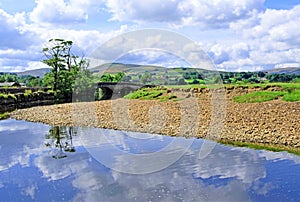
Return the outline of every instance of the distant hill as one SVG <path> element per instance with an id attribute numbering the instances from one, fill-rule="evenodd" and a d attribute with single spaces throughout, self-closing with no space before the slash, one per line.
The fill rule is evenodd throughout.
<path id="1" fill-rule="evenodd" d="M 123 72 L 129 74 L 131 74 L 142 73 L 146 71 L 153 72 L 163 72 L 168 71 L 168 73 L 173 72 L 182 73 L 186 71 L 201 71 L 208 72 L 211 70 L 200 69 L 198 68 L 196 69 L 188 67 L 181 67 L 167 68 L 162 66 L 146 65 L 127 64 L 119 63 L 113 63 L 111 64 L 105 64 L 95 67 L 89 69 L 92 73 L 97 74 L 97 73 L 101 74 L 106 73 L 114 73 Z M 264 70 L 262 71 L 268 73 L 273 74 L 300 74 L 300 67 L 291 67 L 287 68 L 281 68 Z M 223 71 L 219 71 L 221 74 Z M 239 73 L 237 72 L 232 72 L 235 73 Z M 213 72 L 219 72 L 215 71 Z"/>
<path id="2" fill-rule="evenodd" d="M 161 71 L 166 68 L 161 66 L 143 65 L 131 64 L 115 63 L 109 64 L 111 63 L 108 63 L 95 67 L 89 69 L 91 72 L 96 74 L 98 73 L 102 74 L 103 73 L 114 73 L 123 72 L 128 73 L 132 72 L 136 73 L 148 71 Z"/>
<path id="3" fill-rule="evenodd" d="M 300 74 L 300 67 L 289 67 L 287 68 L 279 68 L 268 70 L 265 71 L 272 74 L 284 74 L 282 73 L 289 74 Z"/>
<path id="4" fill-rule="evenodd" d="M 44 77 L 45 74 L 50 72 L 52 70 L 49 68 L 39 68 L 41 69 L 29 70 L 22 72 L 16 72 L 17 76 L 26 76 L 28 75 L 36 77 L 40 77 L 40 78 Z"/>

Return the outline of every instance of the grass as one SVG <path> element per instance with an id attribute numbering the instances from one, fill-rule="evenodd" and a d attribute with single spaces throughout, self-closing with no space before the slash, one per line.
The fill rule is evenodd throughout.
<path id="1" fill-rule="evenodd" d="M 0 98 L 9 99 L 7 98 L 12 98 L 16 100 L 17 100 L 16 96 L 13 94 L 6 94 L 0 93 Z"/>
<path id="2" fill-rule="evenodd" d="M 300 91 L 300 83 L 261 83 L 257 84 L 253 83 L 248 83 L 244 84 L 225 84 L 226 87 L 243 87 L 254 88 L 259 87 L 263 88 L 274 87 L 279 87 L 286 91 L 289 90 L 294 90 L 299 89 Z"/>
<path id="3" fill-rule="evenodd" d="M 0 114 L 0 120 L 6 119 L 9 118 L 9 113 L 7 112 Z"/>
<path id="4" fill-rule="evenodd" d="M 32 90 L 25 90 L 24 95 L 26 97 L 32 94 Z"/>
<path id="5" fill-rule="evenodd" d="M 287 94 L 286 92 L 278 91 L 258 91 L 256 92 L 250 93 L 243 95 L 234 97 L 233 99 L 235 102 L 242 103 L 246 103 L 263 102 L 273 100 L 285 95 L 286 94 Z"/>
<path id="6" fill-rule="evenodd" d="M 286 151 L 293 154 L 298 155 L 300 156 L 300 150 L 296 148 L 280 145 L 274 145 L 259 143 L 254 143 L 242 142 L 234 141 L 222 140 L 217 141 L 222 144 L 234 146 L 240 147 L 244 147 L 251 148 L 257 150 L 266 150 L 275 152 L 279 152 Z"/>
<path id="7" fill-rule="evenodd" d="M 291 102 L 300 101 L 300 90 L 295 90 L 291 92 L 285 94 L 282 99 L 285 101 Z"/>
<path id="8" fill-rule="evenodd" d="M 140 89 L 125 96 L 123 97 L 127 99 L 131 99 L 150 100 L 158 100 L 163 101 L 172 100 L 176 101 L 177 97 L 175 95 L 169 94 L 168 93 L 167 89 L 165 88 L 155 87 L 157 88 L 146 88 Z"/>

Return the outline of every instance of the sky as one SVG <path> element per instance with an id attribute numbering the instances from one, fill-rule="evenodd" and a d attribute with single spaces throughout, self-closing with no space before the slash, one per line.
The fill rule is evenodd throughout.
<path id="1" fill-rule="evenodd" d="M 47 41 L 52 38 L 61 38 L 74 41 L 74 50 L 78 55 L 88 57 L 100 46 L 115 37 L 134 31 L 148 29 L 160 29 L 175 32 L 195 42 L 209 57 L 216 69 L 228 71 L 256 71 L 267 69 L 289 67 L 300 67 L 300 0 L 213 0 L 209 1 L 203 0 L 149 0 L 145 1 L 135 0 L 35 0 L 0 0 L 0 72 L 16 72 L 48 67 L 40 61 L 45 59 L 41 50 L 47 45 Z M 120 62 L 156 65 L 172 67 L 184 64 L 176 62 L 173 55 L 163 53 L 159 51 L 150 54 L 146 51 L 134 52 L 127 53 Z"/>

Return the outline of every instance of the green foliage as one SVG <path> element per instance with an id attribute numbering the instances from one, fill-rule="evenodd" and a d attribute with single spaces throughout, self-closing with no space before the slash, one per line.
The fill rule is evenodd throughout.
<path id="1" fill-rule="evenodd" d="M 0 75 L 0 82 L 19 82 L 19 80 L 16 74 L 14 73 L 5 73 L 2 75 Z"/>
<path id="2" fill-rule="evenodd" d="M 3 120 L 9 118 L 9 113 L 7 112 L 0 114 L 0 120 Z"/>
<path id="3" fill-rule="evenodd" d="M 295 78 L 290 82 L 293 83 L 300 83 L 300 78 Z"/>
<path id="4" fill-rule="evenodd" d="M 246 103 L 263 102 L 273 100 L 278 98 L 286 94 L 285 92 L 277 91 L 260 91 L 256 92 L 250 93 L 243 95 L 234 97 L 233 100 L 236 102 L 242 103 Z"/>
<path id="5" fill-rule="evenodd" d="M 115 74 L 106 73 L 102 75 L 101 76 L 98 80 L 101 82 L 120 82 L 121 80 L 125 80 L 126 78 L 126 74 L 123 72 L 119 72 Z"/>
<path id="6" fill-rule="evenodd" d="M 25 90 L 24 95 L 24 96 L 28 96 L 32 94 L 32 90 Z"/>
<path id="7" fill-rule="evenodd" d="M 141 77 L 140 79 L 143 84 L 149 83 L 151 80 L 152 76 L 150 72 L 145 72 Z"/>
<path id="8" fill-rule="evenodd" d="M 46 74 L 42 82 L 43 86 L 51 87 L 56 93 L 56 98 L 63 100 L 64 99 L 71 100 L 73 91 L 75 85 L 75 81 L 78 76 L 80 71 L 86 72 L 89 64 L 85 58 L 80 58 L 77 56 L 72 54 L 72 50 L 73 41 L 67 41 L 63 39 L 50 39 L 49 42 L 48 47 L 43 48 L 43 52 L 46 58 L 43 62 L 52 68 L 51 73 Z M 79 80 L 80 79 L 87 80 L 81 76 L 80 76 Z"/>
<path id="9" fill-rule="evenodd" d="M 156 98 L 166 92 L 166 90 L 158 90 L 143 88 L 144 89 L 140 89 L 136 91 L 125 96 L 125 98 L 132 99 L 144 99 L 142 100 L 152 99 Z"/>
<path id="10" fill-rule="evenodd" d="M 75 101 L 89 101 L 94 100 L 96 95 L 94 95 L 96 89 L 94 84 L 96 83 L 95 79 L 91 72 L 86 69 L 82 69 L 77 75 L 77 77 L 75 81 L 73 95 L 73 99 L 75 99 Z"/>
<path id="11" fill-rule="evenodd" d="M 298 101 L 300 101 L 300 90 L 296 90 L 292 91 L 288 93 L 285 94 L 282 99 L 285 101 L 293 102 Z"/>
<path id="12" fill-rule="evenodd" d="M 6 94 L 0 93 L 0 97 L 6 99 L 11 98 L 15 100 L 17 100 L 16 96 L 13 94 Z"/>

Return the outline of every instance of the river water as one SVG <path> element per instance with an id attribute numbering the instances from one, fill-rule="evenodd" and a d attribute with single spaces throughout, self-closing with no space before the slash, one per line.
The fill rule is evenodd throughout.
<path id="1" fill-rule="evenodd" d="M 44 124 L 9 119 L 0 121 L 0 201 L 300 201 L 300 157 L 286 152 L 273 152 L 226 146 L 199 139 L 189 139 L 147 134 L 133 133 L 121 131 L 87 128 L 52 127 Z"/>

